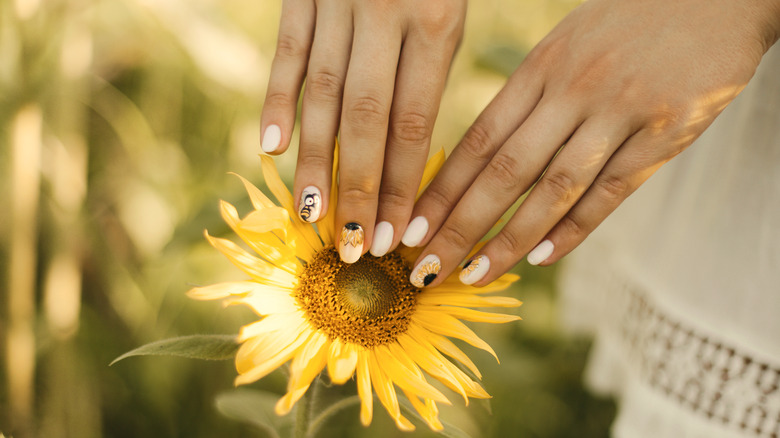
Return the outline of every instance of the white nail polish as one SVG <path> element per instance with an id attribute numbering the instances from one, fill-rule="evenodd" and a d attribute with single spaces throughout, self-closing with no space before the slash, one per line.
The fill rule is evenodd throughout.
<path id="1" fill-rule="evenodd" d="M 267 127 L 263 135 L 261 146 L 263 151 L 267 153 L 270 153 L 274 151 L 280 146 L 281 140 L 281 130 L 279 126 L 274 124 Z"/>
<path id="2" fill-rule="evenodd" d="M 490 267 L 490 262 L 488 257 L 484 255 L 478 255 L 467 262 L 462 269 L 459 275 L 459 279 L 463 284 L 470 285 L 482 279 L 488 271 Z"/>
<path id="3" fill-rule="evenodd" d="M 553 252 L 554 248 L 554 244 L 549 240 L 544 240 L 535 247 L 527 256 L 527 260 L 529 264 L 533 265 L 537 265 L 541 263 L 551 256 Z"/>
<path id="4" fill-rule="evenodd" d="M 393 233 L 394 233 L 392 224 L 386 221 L 382 221 L 376 225 L 370 252 L 374 257 L 381 257 L 387 253 L 393 241 Z"/>
<path id="5" fill-rule="evenodd" d="M 302 220 L 308 223 L 313 223 L 317 221 L 320 215 L 322 205 L 321 198 L 321 194 L 318 188 L 314 186 L 309 186 L 304 188 L 301 194 L 301 198 L 299 204 L 299 215 Z"/>
<path id="6" fill-rule="evenodd" d="M 419 245 L 428 232 L 429 226 L 427 219 L 422 216 L 418 216 L 410 222 L 401 240 L 403 244 L 410 248 Z"/>
<path id="7" fill-rule="evenodd" d="M 342 261 L 349 264 L 355 263 L 359 259 L 362 254 L 364 239 L 364 230 L 360 225 L 354 222 L 350 222 L 343 227 L 339 243 L 339 254 Z"/>
<path id="8" fill-rule="evenodd" d="M 435 280 L 441 270 L 441 263 L 439 257 L 434 254 L 430 254 L 421 260 L 413 270 L 410 276 L 410 282 L 416 287 L 421 288 L 430 284 Z"/>

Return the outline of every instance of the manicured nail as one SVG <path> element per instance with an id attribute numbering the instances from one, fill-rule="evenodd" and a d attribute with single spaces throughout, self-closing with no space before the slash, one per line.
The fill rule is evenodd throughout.
<path id="1" fill-rule="evenodd" d="M 321 199 L 321 194 L 318 188 L 314 186 L 309 186 L 303 189 L 299 205 L 299 215 L 302 220 L 308 223 L 312 223 L 317 221 L 320 215 L 322 206 Z"/>
<path id="2" fill-rule="evenodd" d="M 360 225 L 354 222 L 349 222 L 343 228 L 341 234 L 339 252 L 341 260 L 345 263 L 351 264 L 356 262 L 362 254 L 364 239 L 364 230 Z"/>
<path id="3" fill-rule="evenodd" d="M 420 243 L 428 232 L 429 226 L 427 219 L 422 216 L 418 216 L 411 221 L 401 239 L 402 243 L 408 247 L 414 247 L 420 244 Z"/>
<path id="4" fill-rule="evenodd" d="M 433 254 L 429 254 L 415 267 L 411 274 L 410 279 L 411 283 L 416 287 L 421 288 L 432 283 L 436 278 L 441 269 L 441 263 L 439 257 Z"/>
<path id="5" fill-rule="evenodd" d="M 530 265 L 537 265 L 541 263 L 551 256 L 553 252 L 554 248 L 554 244 L 549 240 L 544 240 L 535 247 L 527 256 L 527 260 Z"/>
<path id="6" fill-rule="evenodd" d="M 387 253 L 393 241 L 393 233 L 394 233 L 392 224 L 386 221 L 382 221 L 376 225 L 373 239 L 370 251 L 371 254 L 376 257 L 381 257 Z"/>
<path id="7" fill-rule="evenodd" d="M 488 257 L 484 255 L 479 255 L 474 257 L 467 262 L 462 269 L 459 275 L 459 279 L 463 284 L 470 285 L 482 279 L 488 271 L 490 266 L 490 262 Z"/>
<path id="8" fill-rule="evenodd" d="M 262 140 L 261 146 L 263 151 L 267 153 L 273 152 L 280 146 L 281 140 L 281 130 L 279 126 L 274 124 L 275 125 L 269 125 L 265 130 Z"/>

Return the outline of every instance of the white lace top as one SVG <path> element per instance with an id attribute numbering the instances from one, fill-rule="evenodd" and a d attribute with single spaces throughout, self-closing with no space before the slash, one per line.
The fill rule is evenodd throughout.
<path id="1" fill-rule="evenodd" d="M 656 173 L 565 260 L 561 284 L 563 319 L 568 327 L 592 331 L 596 337 L 585 381 L 596 391 L 619 397 L 619 410 L 612 434 L 618 438 L 672 437 L 693 438 L 780 437 L 780 43 L 767 52 L 753 80 L 696 143 Z"/>

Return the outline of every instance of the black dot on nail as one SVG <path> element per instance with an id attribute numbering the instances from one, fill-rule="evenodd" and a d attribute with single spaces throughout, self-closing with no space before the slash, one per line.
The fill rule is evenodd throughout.
<path id="1" fill-rule="evenodd" d="M 361 226 L 357 223 L 353 222 L 352 222 L 345 224 L 345 228 L 349 230 L 357 230 L 361 228 Z"/>
<path id="2" fill-rule="evenodd" d="M 432 274 L 434 273 L 426 275 L 423 281 L 424 286 L 427 286 L 434 281 L 437 276 L 437 274 Z"/>
<path id="3" fill-rule="evenodd" d="M 472 262 L 474 260 L 470 260 L 463 266 L 463 269 L 469 268 L 468 267 Z"/>

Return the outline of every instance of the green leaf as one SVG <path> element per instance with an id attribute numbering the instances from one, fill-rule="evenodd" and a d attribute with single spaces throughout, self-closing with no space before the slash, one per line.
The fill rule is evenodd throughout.
<path id="1" fill-rule="evenodd" d="M 283 431 L 290 428 L 292 424 L 291 416 L 277 416 L 274 412 L 274 407 L 280 396 L 274 393 L 263 391 L 242 388 L 221 393 L 216 398 L 215 403 L 218 411 L 223 415 L 228 418 L 255 426 L 263 431 L 270 437 L 275 438 L 286 435 Z"/>
<path id="2" fill-rule="evenodd" d="M 240 345 L 234 335 L 192 335 L 156 341 L 142 346 L 123 354 L 110 363 L 109 366 L 129 357 L 150 355 L 165 356 L 175 356 L 198 359 L 211 360 L 227 360 L 233 358 Z"/>
<path id="3" fill-rule="evenodd" d="M 438 432 L 439 435 L 449 438 L 472 438 L 466 432 L 451 423 L 445 421 L 441 421 L 444 429 Z M 408 415 L 415 418 L 424 424 L 426 424 L 424 420 L 414 408 L 411 403 L 406 397 L 399 395 L 398 400 L 402 411 Z"/>

